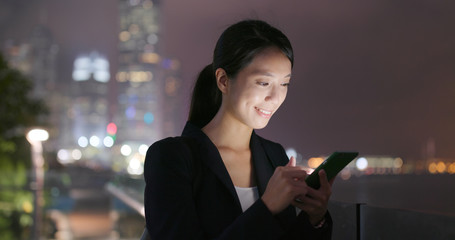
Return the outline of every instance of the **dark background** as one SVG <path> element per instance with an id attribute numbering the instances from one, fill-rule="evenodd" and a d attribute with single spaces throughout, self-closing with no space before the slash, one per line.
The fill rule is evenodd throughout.
<path id="1" fill-rule="evenodd" d="M 166 55 L 180 60 L 185 89 L 189 89 L 198 72 L 211 61 L 211 55 L 217 38 L 228 25 L 245 18 L 257 18 L 265 20 L 282 30 L 291 39 L 295 52 L 295 63 L 288 97 L 267 128 L 259 131 L 261 135 L 281 143 L 286 147 L 293 147 L 305 157 L 328 154 L 334 150 L 356 150 L 365 155 L 389 155 L 402 157 L 406 162 L 430 157 L 455 158 L 455 2 L 438 0 L 372 1 L 351 0 L 343 1 L 297 1 L 245 0 L 239 1 L 201 0 L 186 1 L 176 0 L 161 0 L 161 50 Z M 118 33 L 117 1 L 107 0 L 0 0 L 0 41 L 12 39 L 16 42 L 27 41 L 34 26 L 41 23 L 50 29 L 59 48 L 59 81 L 71 81 L 72 62 L 79 53 L 94 50 L 106 55 L 111 63 L 111 76 L 115 74 Z M 425 149 L 434 142 L 435 151 L 429 155 Z M 186 105 L 189 101 L 189 90 L 182 98 Z M 185 119 L 180 122 L 183 128 Z"/>

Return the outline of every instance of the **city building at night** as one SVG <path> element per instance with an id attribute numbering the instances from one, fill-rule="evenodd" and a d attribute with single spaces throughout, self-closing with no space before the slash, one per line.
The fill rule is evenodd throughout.
<path id="1" fill-rule="evenodd" d="M 118 1 L 119 15 L 118 69 L 115 75 L 116 85 L 115 89 L 117 98 L 114 105 L 115 111 L 112 121 L 118 128 L 116 136 L 116 146 L 121 150 L 121 155 L 125 157 L 135 166 L 142 169 L 142 165 L 137 165 L 138 160 L 142 163 L 145 153 L 143 149 L 161 138 L 178 134 L 176 123 L 180 118 L 179 88 L 181 84 L 178 76 L 179 64 L 177 60 L 164 57 L 161 52 L 163 47 L 160 37 L 160 5 L 158 1 L 144 0 Z M 136 172 L 129 167 L 128 173 Z M 116 169 L 122 169 L 119 165 Z M 132 149 L 127 151 L 121 149 Z"/>
<path id="2" fill-rule="evenodd" d="M 109 108 L 108 95 L 109 97 L 109 82 L 110 78 L 109 67 L 109 63 L 103 55 L 95 51 L 82 54 L 75 59 L 73 68 L 72 77 L 73 80 L 70 85 L 70 92 L 71 102 L 66 115 L 67 116 L 65 125 L 72 126 L 65 131 L 68 137 L 64 138 L 64 147 L 69 147 L 67 155 L 64 151 L 59 153 L 59 159 L 65 161 L 85 159 L 102 166 L 110 167 L 110 144 L 106 144 L 105 138 L 108 137 L 106 130 L 108 124 Z M 78 151 L 82 151 L 80 155 Z"/>
<path id="3" fill-rule="evenodd" d="M 61 129 L 62 117 L 65 108 L 64 103 L 67 98 L 62 92 L 62 87 L 57 75 L 57 59 L 59 48 L 55 43 L 51 31 L 44 25 L 37 25 L 32 31 L 28 40 L 21 42 L 16 42 L 12 39 L 7 40 L 3 46 L 3 51 L 10 66 L 18 70 L 33 82 L 33 97 L 37 99 L 42 99 L 48 108 L 48 114 L 43 122 L 47 123 L 46 127 L 53 136 L 58 135 Z M 52 138 L 46 143 L 48 151 L 56 151 L 59 146 L 59 140 L 56 138 Z"/>

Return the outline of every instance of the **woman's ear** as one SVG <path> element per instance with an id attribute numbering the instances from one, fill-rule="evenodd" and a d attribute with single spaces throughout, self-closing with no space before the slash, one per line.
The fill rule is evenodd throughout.
<path id="1" fill-rule="evenodd" d="M 216 68 L 215 75 L 216 79 L 218 88 L 219 88 L 222 93 L 226 93 L 228 88 L 228 78 L 227 74 L 224 69 L 220 68 L 218 68 L 217 70 Z"/>

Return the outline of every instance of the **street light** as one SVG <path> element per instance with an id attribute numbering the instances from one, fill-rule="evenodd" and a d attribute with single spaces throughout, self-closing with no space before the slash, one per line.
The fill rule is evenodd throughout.
<path id="1" fill-rule="evenodd" d="M 43 201 L 43 197 L 42 190 L 43 192 L 44 174 L 43 166 L 44 164 L 42 142 L 47 140 L 49 137 L 48 131 L 41 129 L 32 129 L 27 133 L 26 137 L 31 145 L 31 154 L 33 170 L 31 187 L 34 191 L 34 218 L 33 239 L 40 239 L 41 220 Z"/>

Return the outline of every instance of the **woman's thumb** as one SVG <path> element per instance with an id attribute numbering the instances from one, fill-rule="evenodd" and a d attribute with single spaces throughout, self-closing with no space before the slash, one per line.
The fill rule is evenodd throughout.
<path id="1" fill-rule="evenodd" d="M 287 166 L 296 166 L 296 161 L 294 157 L 292 156 L 289 161 L 286 165 Z"/>

